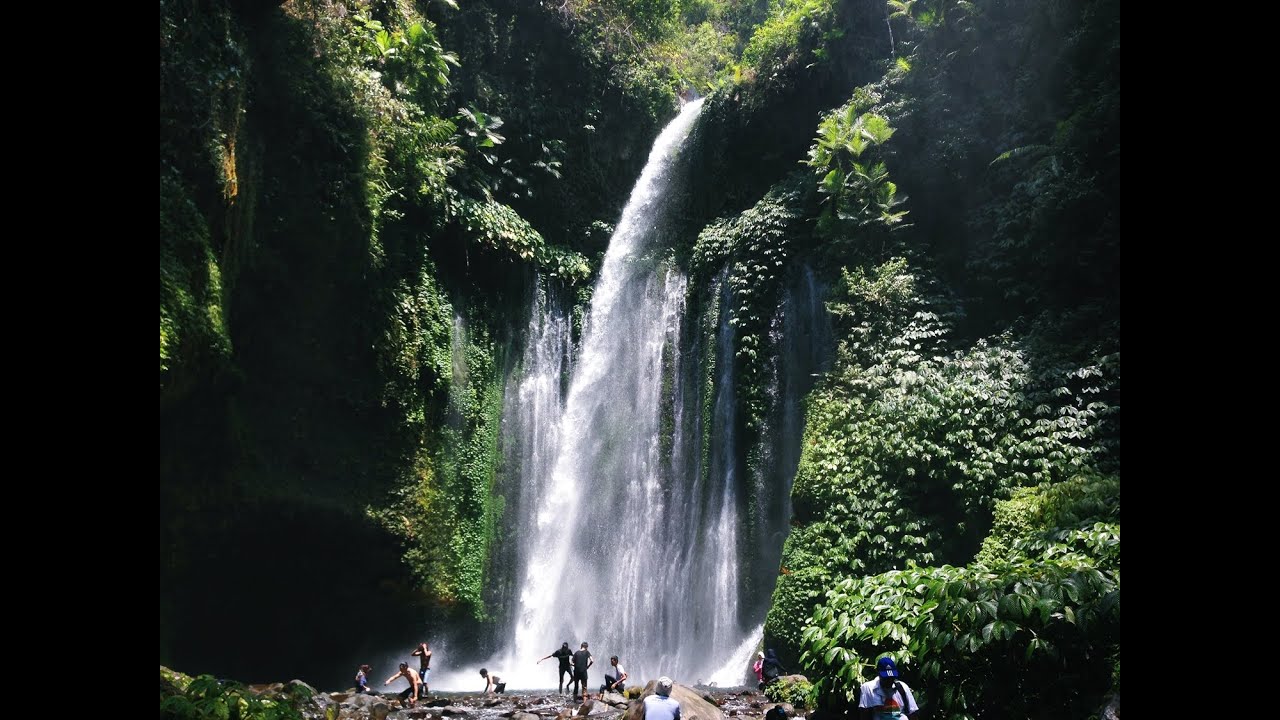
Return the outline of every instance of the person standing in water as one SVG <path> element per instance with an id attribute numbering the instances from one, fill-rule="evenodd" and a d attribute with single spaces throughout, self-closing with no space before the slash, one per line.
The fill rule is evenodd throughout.
<path id="1" fill-rule="evenodd" d="M 568 673 L 572 683 L 572 672 L 570 664 L 570 659 L 573 655 L 568 642 L 564 642 L 560 649 L 538 660 L 538 664 L 542 661 L 553 657 L 557 658 L 559 665 L 559 679 L 558 692 L 563 694 L 565 686 L 565 677 Z"/>

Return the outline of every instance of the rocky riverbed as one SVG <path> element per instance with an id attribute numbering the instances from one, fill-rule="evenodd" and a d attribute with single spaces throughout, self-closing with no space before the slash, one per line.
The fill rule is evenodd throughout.
<path id="1" fill-rule="evenodd" d="M 395 693 L 356 694 L 353 689 L 327 693 L 298 680 L 285 683 L 237 686 L 234 692 L 264 703 L 293 705 L 307 720 L 444 720 L 568 720 L 573 717 L 594 720 L 634 720 L 644 696 L 651 693 L 653 684 L 630 692 L 631 697 L 614 693 L 592 694 L 580 703 L 568 695 L 554 692 L 497 694 L 453 693 L 432 693 L 412 706 L 404 706 Z M 671 695 L 681 702 L 683 720 L 722 720 L 726 718 L 761 718 L 776 705 L 755 688 L 723 688 L 675 684 Z M 181 703 L 172 700 L 166 707 L 166 697 L 189 695 L 194 701 L 207 700 L 212 695 L 198 684 L 193 688 L 191 678 L 161 667 L 161 717 L 182 718 Z M 782 704 L 789 717 L 796 712 L 788 705 Z"/>

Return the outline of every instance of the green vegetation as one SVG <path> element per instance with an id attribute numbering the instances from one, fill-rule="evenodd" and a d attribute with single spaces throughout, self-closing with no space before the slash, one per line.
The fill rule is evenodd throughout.
<path id="1" fill-rule="evenodd" d="M 797 708 L 811 707 L 814 691 L 814 687 L 812 683 L 802 678 L 794 678 L 790 676 L 785 676 L 767 685 L 764 692 L 769 701 L 780 703 L 788 703 Z"/>
<path id="2" fill-rule="evenodd" d="M 891 652 L 915 679 L 918 699 L 945 717 L 972 717 L 997 712 L 1002 716 L 1079 717 L 1093 713 L 1109 689 L 1119 691 L 1119 481 L 1113 478 L 1079 478 L 1024 491 L 1002 505 L 999 515 L 1021 519 L 998 534 L 1006 553 L 961 567 L 908 567 L 857 580 L 847 578 L 831 589 L 805 632 L 806 653 L 802 661 L 822 674 L 821 689 L 833 709 L 854 705 L 865 668 L 874 668 L 877 656 Z"/>
<path id="3" fill-rule="evenodd" d="M 503 358 L 535 272 L 572 287 L 584 301 L 597 256 L 659 124 L 674 111 L 676 87 L 634 75 L 639 66 L 601 53 L 590 37 L 611 31 L 527 2 L 415 3 L 386 0 L 270 4 L 161 2 L 161 660 L 182 660 L 194 637 L 240 638 L 255 659 L 314 655 L 287 622 L 278 627 L 234 611 L 263 593 L 303 593 L 301 585 L 233 569 L 263 555 L 361 564 L 368 603 L 413 609 L 430 624 L 483 624 L 490 545 L 504 505 L 495 488 Z M 256 529 L 328 518 L 340 551 L 318 556 L 311 532 L 265 536 Z M 298 625 L 330 620 L 343 610 L 312 602 L 297 613 Z M 641 37 L 645 46 L 672 38 L 677 25 L 652 22 Z M 225 599 L 196 623 L 189 615 L 205 596 Z"/>
<path id="4" fill-rule="evenodd" d="M 227 720 L 231 718 L 242 720 L 302 720 L 303 716 L 296 706 L 310 697 L 310 692 L 303 685 L 292 685 L 281 699 L 263 698 L 239 683 L 221 681 L 209 675 L 203 675 L 193 678 L 160 667 L 160 719 L 165 720 Z"/>
<path id="5" fill-rule="evenodd" d="M 732 219 L 716 221 L 702 230 L 693 248 L 691 268 L 696 278 L 712 278 L 723 266 L 728 268 L 730 325 L 735 329 L 735 369 L 740 380 L 738 399 L 747 412 L 747 426 L 756 431 L 766 420 L 766 399 L 763 395 L 763 380 L 766 358 L 765 349 L 771 322 L 779 301 L 786 264 L 791 257 L 792 225 L 798 214 L 795 208 L 799 198 L 792 188 L 781 188 L 772 192 L 751 209 Z"/>
<path id="6" fill-rule="evenodd" d="M 785 2 L 752 36 L 737 72 L 739 83 L 710 97 L 693 145 L 709 189 L 695 203 L 718 214 L 688 251 L 695 297 L 715 292 L 717 273 L 742 292 L 732 298 L 731 319 L 736 331 L 735 388 L 743 402 L 744 459 L 758 463 L 752 430 L 770 422 L 764 372 L 782 351 L 767 331 L 786 281 L 801 263 L 823 269 L 837 342 L 833 366 L 809 396 L 802 454 L 793 489 L 794 515 L 765 629 L 767 645 L 801 661 L 822 707 L 845 710 L 881 653 L 898 654 L 926 707 L 942 716 L 1077 717 L 1096 710 L 1106 692 L 1118 692 L 1119 282 L 1118 4 L 1101 0 L 1049 7 L 1014 3 L 890 3 L 879 12 L 854 3 Z M 1014 654 L 1016 682 L 996 688 L 989 667 Z M 807 120 L 808 154 L 793 146 L 808 109 L 822 109 L 816 126 Z M 787 169 L 787 159 L 807 165 L 806 174 Z"/>
<path id="7" fill-rule="evenodd" d="M 161 0 L 160 148 L 161 661 L 172 662 L 198 633 L 237 639 L 252 657 L 279 657 L 314 619 L 357 605 L 407 609 L 415 626 L 490 629 L 491 547 L 505 507 L 496 487 L 503 372 L 518 337 L 535 273 L 567 287 L 578 332 L 599 256 L 654 136 L 687 90 L 710 94 L 684 155 L 692 181 L 671 256 L 689 276 L 688 333 L 699 336 L 695 403 L 710 417 L 718 375 L 715 338 L 722 316 L 732 325 L 738 465 L 757 478 L 777 409 L 770 385 L 784 359 L 778 307 L 801 272 L 816 272 L 835 331 L 830 365 L 808 396 L 790 532 L 765 626 L 766 641 L 815 682 L 779 688 L 779 699 L 843 711 L 880 654 L 894 653 L 927 712 L 938 717 L 1083 717 L 1119 688 L 1120 243 L 1119 4 L 1115 0 L 857 3 L 847 0 L 574 0 L 546 5 L 518 0 L 283 2 Z M 202 677 L 162 695 L 162 716 L 293 717 L 289 708 Z M 324 607 L 305 608 L 307 573 L 335 566 L 356 574 Z M 281 629 L 245 611 L 266 595 L 299 610 Z M 709 473 L 711 425 L 704 423 L 702 453 Z"/>

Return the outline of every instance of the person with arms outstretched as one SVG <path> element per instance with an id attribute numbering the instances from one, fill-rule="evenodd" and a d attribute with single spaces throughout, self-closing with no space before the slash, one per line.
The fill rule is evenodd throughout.
<path id="1" fill-rule="evenodd" d="M 398 678 L 403 677 L 410 681 L 410 687 L 398 694 L 402 707 L 416 706 L 416 700 L 418 696 L 420 684 L 418 674 L 412 671 L 406 662 L 401 662 L 397 673 L 393 675 L 384 682 L 384 685 L 388 685 Z"/>
<path id="2" fill-rule="evenodd" d="M 560 649 L 538 660 L 538 664 L 543 660 L 555 657 L 558 661 L 559 679 L 558 692 L 563 694 L 565 686 L 565 677 L 568 673 L 572 683 L 572 672 L 570 664 L 570 660 L 573 654 L 571 650 L 568 642 L 564 642 Z"/>

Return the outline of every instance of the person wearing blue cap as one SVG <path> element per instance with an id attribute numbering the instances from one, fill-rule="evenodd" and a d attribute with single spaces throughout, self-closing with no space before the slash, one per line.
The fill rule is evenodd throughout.
<path id="1" fill-rule="evenodd" d="M 877 660 L 877 669 L 878 677 L 863 684 L 860 690 L 859 708 L 864 720 L 899 720 L 903 717 L 909 717 L 918 711 L 919 707 L 906 683 L 902 682 L 894 660 L 888 655 Z"/>

